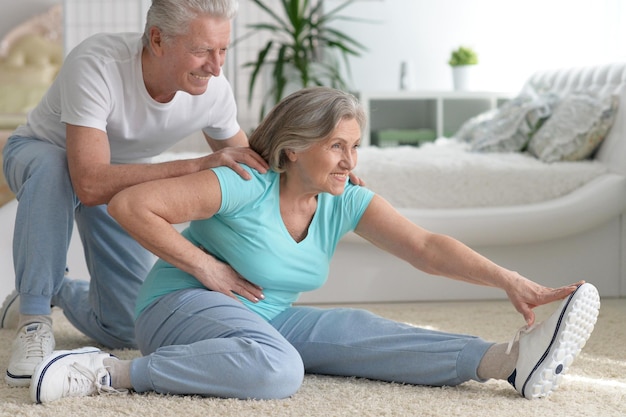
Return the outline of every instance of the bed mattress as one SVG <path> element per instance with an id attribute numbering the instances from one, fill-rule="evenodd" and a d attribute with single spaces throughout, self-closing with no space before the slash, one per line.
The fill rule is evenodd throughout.
<path id="1" fill-rule="evenodd" d="M 409 146 L 385 148 L 365 147 L 359 149 L 357 168 L 353 171 L 365 181 L 367 186 L 398 208 L 458 208 L 510 206 L 536 203 L 564 196 L 599 176 L 608 172 L 608 168 L 600 162 L 592 160 L 565 162 L 545 163 L 526 153 L 481 153 L 467 151 L 467 145 L 456 140 L 441 138 L 434 142 L 424 144 L 418 148 Z"/>
<path id="2" fill-rule="evenodd" d="M 568 162 L 545 163 L 526 153 L 481 153 L 467 151 L 467 145 L 453 139 L 440 138 L 434 142 L 423 144 L 419 147 L 407 146 L 381 148 L 373 146 L 363 147 L 358 150 L 358 163 L 354 172 L 362 178 L 368 187 L 386 199 L 397 208 L 427 209 L 438 208 L 462 208 L 512 206 L 541 202 L 564 196 L 599 176 L 608 172 L 608 168 L 601 162 L 591 160 Z M 168 152 L 153 158 L 153 162 L 200 157 L 201 153 L 187 152 L 176 153 Z"/>

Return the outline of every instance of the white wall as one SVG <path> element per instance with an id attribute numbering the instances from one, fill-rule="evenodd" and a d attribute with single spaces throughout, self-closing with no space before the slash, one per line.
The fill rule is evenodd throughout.
<path id="1" fill-rule="evenodd" d="M 495 91 L 517 91 L 528 76 L 536 70 L 571 66 L 600 64 L 626 60 L 624 41 L 626 37 L 626 3 L 621 0 L 528 0 L 521 1 L 480 0 L 361 0 L 346 8 L 341 14 L 377 21 L 379 23 L 364 23 L 340 22 L 339 27 L 369 47 L 362 57 L 350 60 L 355 90 L 393 91 L 399 88 L 400 62 L 411 61 L 414 72 L 415 88 L 422 90 L 450 90 L 452 86 L 451 70 L 447 63 L 451 51 L 460 45 L 467 45 L 476 49 L 479 56 L 476 78 L 476 89 Z M 328 0 L 328 8 L 338 4 L 339 0 Z"/>

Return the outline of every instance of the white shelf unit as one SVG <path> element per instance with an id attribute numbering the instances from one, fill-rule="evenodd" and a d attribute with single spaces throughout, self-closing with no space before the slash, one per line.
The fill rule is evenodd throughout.
<path id="1" fill-rule="evenodd" d="M 464 122 L 470 118 L 486 111 L 497 107 L 514 96 L 514 93 L 494 92 L 452 91 L 398 91 L 394 92 L 360 92 L 359 96 L 368 118 L 366 129 L 362 136 L 362 146 L 371 145 L 371 134 L 376 131 L 387 129 L 430 129 L 434 131 L 437 137 L 449 137 L 455 133 Z"/>

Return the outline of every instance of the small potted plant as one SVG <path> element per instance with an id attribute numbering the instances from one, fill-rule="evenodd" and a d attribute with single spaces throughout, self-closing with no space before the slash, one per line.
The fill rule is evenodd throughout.
<path id="1" fill-rule="evenodd" d="M 471 47 L 461 46 L 457 49 L 452 51 L 448 64 L 451 66 L 453 74 L 453 82 L 455 90 L 470 90 L 470 77 L 472 70 L 478 63 L 478 57 L 476 52 Z"/>

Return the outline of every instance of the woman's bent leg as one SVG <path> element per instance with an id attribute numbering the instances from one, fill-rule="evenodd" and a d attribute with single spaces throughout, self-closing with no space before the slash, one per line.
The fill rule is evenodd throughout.
<path id="1" fill-rule="evenodd" d="M 364 310 L 354 309 L 321 309 L 305 307 L 295 307 L 276 317 L 271 323 L 299 352 L 304 363 L 306 372 L 333 375 L 354 376 L 380 380 L 432 386 L 454 386 L 469 380 L 480 380 L 476 373 L 479 362 L 488 348 L 492 345 L 476 337 L 428 330 L 382 318 Z"/>
<path id="2" fill-rule="evenodd" d="M 131 366 L 131 379 L 134 389 L 139 392 L 151 391 L 174 394 L 192 394 L 230 398 L 274 399 L 287 397 L 294 394 L 302 383 L 304 371 L 302 361 L 298 353 L 275 329 L 259 316 L 249 310 L 241 303 L 223 294 L 202 289 L 191 289 L 168 294 L 155 302 L 141 313 L 136 323 L 136 338 L 140 348 L 145 357 L 134 360 Z"/>

